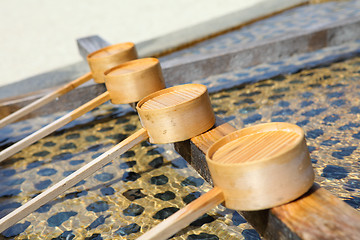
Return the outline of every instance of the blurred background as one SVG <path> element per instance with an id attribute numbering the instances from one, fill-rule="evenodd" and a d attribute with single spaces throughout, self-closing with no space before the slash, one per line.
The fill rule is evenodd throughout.
<path id="1" fill-rule="evenodd" d="M 166 43 L 181 44 L 229 28 L 240 25 L 246 22 L 307 1 L 300 0 L 283 1 L 279 0 L 250 0 L 246 1 L 230 0 L 225 1 L 217 0 L 199 0 L 195 1 L 187 0 L 172 1 L 160 0 L 144 1 L 124 0 L 120 1 L 114 0 L 101 1 L 97 0 L 64 0 L 60 1 L 34 0 L 21 1 L 17 0 L 0 0 L 0 54 L 2 58 L 0 69 L 1 74 L 0 87 L 12 83 L 46 72 L 82 61 L 76 45 L 76 39 L 92 35 L 98 35 L 112 43 L 131 41 L 137 44 L 148 41 L 149 42 L 177 32 L 183 33 L 165 40 L 160 47 L 167 48 Z M 140 55 L 145 55 L 160 46 L 152 46 L 148 49 L 140 50 Z M 262 7 L 264 2 L 267 2 L 267 7 Z"/>

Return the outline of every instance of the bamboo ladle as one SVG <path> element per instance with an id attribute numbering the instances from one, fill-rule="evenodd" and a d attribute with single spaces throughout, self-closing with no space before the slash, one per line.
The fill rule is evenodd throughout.
<path id="1" fill-rule="evenodd" d="M 104 93 L 83 105 L 46 126 L 21 140 L 0 152 L 0 162 L 4 161 L 4 160 L 28 146 L 53 132 L 57 129 L 72 121 L 98 106 L 109 100 L 114 104 L 135 103 L 151 93 L 159 90 L 165 88 L 165 85 L 161 71 L 160 65 L 158 60 L 154 58 L 144 58 L 123 63 L 105 72 L 107 81 L 105 83 L 108 91 Z"/>
<path id="2" fill-rule="evenodd" d="M 137 240 L 156 240 L 167 239 L 216 206 L 224 201 L 227 208 L 244 211 L 249 211 L 267 209 L 289 202 L 301 196 L 312 186 L 314 179 L 314 174 L 303 131 L 300 127 L 287 123 L 267 123 L 243 129 L 230 134 L 222 138 L 211 146 L 206 155 L 208 165 L 215 187 L 205 194 L 192 202 L 141 236 Z"/>
<path id="3" fill-rule="evenodd" d="M 80 77 L 52 92 L 13 113 L 5 117 L 0 120 L 0 128 L 14 122 L 20 118 L 39 108 L 44 105 L 79 86 L 93 78 L 96 83 L 104 83 L 103 72 L 108 69 L 115 66 L 127 61 L 133 60 L 137 58 L 137 53 L 135 47 L 133 43 L 128 42 L 109 46 L 101 49 L 92 53 L 87 56 L 87 60 L 91 70 L 91 72 L 87 73 Z"/>
<path id="4" fill-rule="evenodd" d="M 137 144 L 149 138 L 151 143 L 168 143 L 182 141 L 203 133 L 212 127 L 215 122 L 215 118 L 208 95 L 206 86 L 198 84 L 187 84 L 165 89 L 151 94 L 140 101 L 137 106 L 138 113 L 143 127 L 135 133 L 100 156 L 34 198 L 4 217 L 0 221 L 0 233 L 26 216 L 79 182 L 95 172 L 99 169 Z"/>

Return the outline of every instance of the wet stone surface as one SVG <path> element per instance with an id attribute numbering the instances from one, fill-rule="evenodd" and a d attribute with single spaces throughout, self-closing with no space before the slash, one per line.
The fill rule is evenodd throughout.
<path id="1" fill-rule="evenodd" d="M 20 239 L 135 239 L 175 211 L 189 203 L 211 188 L 183 159 L 176 154 L 162 147 L 142 142 L 69 190 L 28 216 L 17 224 L 2 233 L 3 238 Z M 287 121 L 301 126 L 305 131 L 317 182 L 354 208 L 358 210 L 360 205 L 359 149 L 360 115 L 360 57 L 325 67 L 302 71 L 292 75 L 282 76 L 256 83 L 216 93 L 211 95 L 212 104 L 217 114 L 238 128 L 271 121 Z M 0 215 L 3 216 L 86 164 L 141 127 L 136 114 L 110 104 L 105 104 L 55 133 L 39 141 L 0 165 L 0 181 L 1 185 L 0 206 Z M 190 226 L 176 234 L 173 239 L 259 239 L 259 235 L 246 222 L 238 213 L 219 206 L 200 218 Z M 0 130 L 0 148 L 4 148 L 24 135 L 26 131 L 33 131 L 59 116 L 56 115 L 17 123 Z M 167 152 L 167 158 L 161 154 Z"/>
<path id="2" fill-rule="evenodd" d="M 335 1 L 333 2 L 328 2 L 318 5 L 310 4 L 294 8 L 266 19 L 258 21 L 254 23 L 244 27 L 201 42 L 185 49 L 173 53 L 161 58 L 161 60 L 167 60 L 177 58 L 194 56 L 204 54 L 220 52 L 246 45 L 252 43 L 268 39 L 272 39 L 281 36 L 287 36 L 297 33 L 311 30 L 320 25 L 324 26 L 336 23 L 343 20 L 359 16 L 360 1 Z M 258 67 L 255 71 L 262 72 L 268 70 L 269 67 Z M 339 72 L 347 71 L 342 68 L 335 68 L 334 71 Z M 272 65 L 283 65 L 284 61 L 277 61 Z M 225 77 L 218 79 L 225 83 L 228 81 Z M 303 56 L 301 60 L 306 60 L 308 56 Z"/>
<path id="3" fill-rule="evenodd" d="M 329 66 L 302 71 L 295 74 L 278 77 L 253 84 L 216 93 L 211 96 L 212 103 L 215 111 L 222 110 L 218 115 L 225 119 L 234 119 L 229 122 L 239 128 L 267 122 L 288 122 L 296 124 L 305 130 L 308 145 L 316 176 L 316 182 L 357 209 L 359 205 L 355 202 L 360 195 L 357 183 L 360 178 L 360 167 L 359 163 L 360 155 L 359 141 L 360 119 L 360 57 L 342 62 L 336 63 Z M 255 111 L 248 111 L 250 107 Z M 278 95 L 280 88 L 282 94 Z"/>
<path id="4" fill-rule="evenodd" d="M 37 210 L 15 225 L 4 232 L 0 237 L 6 239 L 135 239 L 168 216 L 210 189 L 209 185 L 181 158 L 174 152 L 168 153 L 169 159 L 163 156 L 164 149 L 146 142 L 142 142 L 94 174 Z M 0 196 L 0 216 L 4 216 L 50 186 L 72 173 L 139 129 L 140 125 L 137 114 L 109 104 L 105 104 L 63 129 L 43 139 L 12 157 L 12 161 L 6 161 L 0 165 L 0 181 L 2 190 Z M 173 239 L 243 239 L 242 230 L 253 229 L 245 222 L 233 224 L 233 211 L 225 211 L 225 207 L 219 206 L 176 235 Z M 16 123 L 0 131 L 0 148 L 4 148 L 24 134 L 18 129 L 29 129 L 34 131 L 46 123 L 58 117 L 58 115 Z"/>

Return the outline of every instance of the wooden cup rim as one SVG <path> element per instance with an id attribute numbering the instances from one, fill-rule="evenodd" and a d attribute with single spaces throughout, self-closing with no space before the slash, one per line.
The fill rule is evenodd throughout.
<path id="1" fill-rule="evenodd" d="M 123 51 L 126 51 L 130 49 L 135 47 L 135 44 L 131 42 L 123 42 L 125 43 L 120 43 L 108 46 L 95 51 L 87 55 L 87 61 L 100 61 L 104 59 L 105 58 L 107 58 L 113 55 L 111 55 L 100 57 L 93 58 L 93 56 L 99 53 L 100 52 L 110 49 L 114 48 L 115 49 L 121 47 L 119 46 L 123 46 Z"/>
<path id="2" fill-rule="evenodd" d="M 159 60 L 156 58 L 140 58 L 142 59 L 137 59 L 122 63 L 105 71 L 103 75 L 111 77 L 111 73 L 116 70 L 127 66 L 136 65 L 140 62 L 142 62 L 146 63 L 146 66 L 142 69 L 138 71 L 134 72 L 123 73 L 118 75 L 115 75 L 114 77 L 122 75 L 123 76 L 130 75 L 136 73 L 140 73 L 154 66 L 159 63 Z M 150 63 L 152 64 L 147 64 Z"/>
<path id="3" fill-rule="evenodd" d="M 136 107 L 137 111 L 147 112 L 151 112 L 162 111 L 166 109 L 177 108 L 175 107 L 181 106 L 200 98 L 206 91 L 207 93 L 207 88 L 205 85 L 199 84 L 182 84 L 184 85 L 179 85 L 161 90 L 153 93 L 143 98 L 143 99 L 138 102 Z M 177 89 L 189 88 L 193 86 L 197 86 L 197 87 L 202 89 L 203 91 L 197 96 L 175 105 L 167 106 L 162 108 L 150 109 L 142 109 L 141 106 L 147 101 L 157 96 L 161 95 L 165 93 L 169 93 Z"/>
<path id="4" fill-rule="evenodd" d="M 237 167 L 243 166 L 260 165 L 265 162 L 271 161 L 276 158 L 289 152 L 295 148 L 299 147 L 305 137 L 305 134 L 302 128 L 294 124 L 287 123 L 281 122 L 272 122 L 270 123 L 265 123 L 252 126 L 238 130 L 227 135 L 223 137 L 217 141 L 212 145 L 211 145 L 206 154 L 206 160 L 217 166 L 226 166 L 233 165 Z M 261 159 L 254 161 L 247 162 L 229 163 L 224 163 L 212 160 L 212 158 L 215 152 L 221 147 L 234 140 L 238 139 L 240 134 L 244 132 L 249 132 L 254 131 L 253 134 L 257 133 L 265 132 L 271 129 L 270 127 L 275 127 L 274 130 L 288 129 L 292 129 L 300 135 L 294 140 L 296 141 L 292 146 L 287 148 L 287 149 L 275 154 L 270 157 L 265 157 Z M 245 134 L 240 136 L 242 137 L 247 136 L 252 134 Z M 282 128 L 275 128 L 279 126 Z"/>

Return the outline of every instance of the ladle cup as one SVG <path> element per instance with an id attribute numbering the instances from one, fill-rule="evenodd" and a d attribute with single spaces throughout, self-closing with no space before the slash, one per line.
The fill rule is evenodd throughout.
<path id="1" fill-rule="evenodd" d="M 186 140 L 202 133 L 211 128 L 215 122 L 215 117 L 213 112 L 208 94 L 207 89 L 204 85 L 196 84 L 187 84 L 161 90 L 150 95 L 141 100 L 137 106 L 138 113 L 143 127 L 132 135 L 78 170 L 12 212 L 0 219 L 0 232 L 5 230 L 41 206 L 45 204 L 65 191 L 101 168 L 137 144 L 149 138 L 151 143 L 168 143 Z M 114 69 L 115 73 L 120 70 Z"/>
<path id="2" fill-rule="evenodd" d="M 225 202 L 226 207 L 234 210 L 249 211 L 267 209 L 287 203 L 303 195 L 313 185 L 314 175 L 308 150 L 306 144 L 303 130 L 298 126 L 287 123 L 266 123 L 243 129 L 232 133 L 222 138 L 211 146 L 206 155 L 208 165 L 215 187 L 205 194 L 192 202 L 141 236 L 137 240 L 155 240 L 167 239 L 219 204 Z"/>
<path id="3" fill-rule="evenodd" d="M 119 65 L 112 69 L 106 72 L 107 83 L 106 83 L 107 91 L 94 99 L 76 109 L 53 122 L 21 140 L 0 152 L 0 162 L 4 160 L 28 146 L 53 132 L 57 129 L 63 126 L 109 100 L 110 100 L 115 104 L 132 103 L 140 100 L 151 93 L 159 90 L 165 88 L 165 84 L 162 74 L 160 65 L 158 60 L 154 58 L 145 58 L 130 61 Z"/>
<path id="4" fill-rule="evenodd" d="M 104 79 L 103 72 L 108 69 L 115 66 L 128 61 L 133 60 L 137 58 L 137 53 L 135 47 L 133 43 L 128 42 L 109 46 L 101 49 L 92 53 L 87 56 L 87 60 L 91 70 L 91 72 L 87 73 L 80 77 L 52 92 L 48 94 L 26 106 L 14 112 L 0 120 L 0 128 L 1 128 L 13 122 L 37 109 L 55 99 L 74 89 L 79 86 L 93 78 L 95 82 L 100 83 L 104 83 Z"/>

